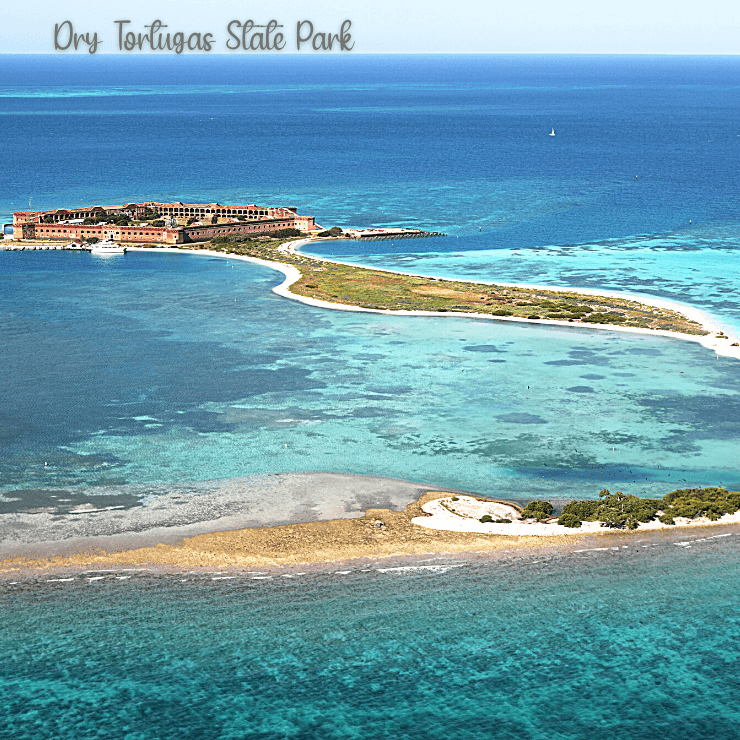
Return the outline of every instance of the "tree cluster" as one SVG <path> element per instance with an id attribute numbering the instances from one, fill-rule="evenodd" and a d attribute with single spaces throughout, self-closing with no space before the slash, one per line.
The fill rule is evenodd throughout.
<path id="1" fill-rule="evenodd" d="M 102 223 L 108 223 L 119 226 L 127 226 L 131 224 L 129 216 L 124 213 L 117 213 L 108 215 L 84 218 L 83 224 L 88 225 L 92 225 Z"/>
<path id="2" fill-rule="evenodd" d="M 704 516 L 711 520 L 716 521 L 723 515 L 737 512 L 740 508 L 740 492 L 730 492 L 720 487 L 679 489 L 667 494 L 661 499 L 642 498 L 619 491 L 613 494 L 605 488 L 599 494 L 599 500 L 572 501 L 563 508 L 557 523 L 567 527 L 578 528 L 585 521 L 599 521 L 603 527 L 618 529 L 636 529 L 639 525 L 653 520 L 657 517 L 664 524 L 675 524 L 675 517 L 684 517 L 691 519 Z M 528 507 L 541 502 L 532 502 Z"/>
<path id="3" fill-rule="evenodd" d="M 663 504 L 661 508 L 664 512 L 659 518 L 662 523 L 674 524 L 674 516 L 691 518 L 705 516 L 710 520 L 715 521 L 725 514 L 734 513 L 740 509 L 740 492 L 730 492 L 720 486 L 701 489 L 679 489 L 663 497 Z"/>
<path id="4" fill-rule="evenodd" d="M 549 519 L 554 509 L 551 503 L 544 501 L 530 501 L 520 515 L 522 519 L 528 519 L 533 518 L 538 520 Z"/>

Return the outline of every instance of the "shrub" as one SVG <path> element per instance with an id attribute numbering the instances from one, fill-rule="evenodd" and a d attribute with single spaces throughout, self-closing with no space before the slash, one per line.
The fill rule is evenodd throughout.
<path id="1" fill-rule="evenodd" d="M 523 519 L 534 518 L 539 520 L 548 518 L 553 513 L 553 506 L 550 502 L 536 500 L 529 503 L 521 513 L 521 518 Z"/>
<path id="2" fill-rule="evenodd" d="M 536 314 L 530 314 L 532 315 L 528 315 L 526 318 L 531 320 L 535 320 L 540 318 L 540 316 Z"/>
<path id="3" fill-rule="evenodd" d="M 664 496 L 662 500 L 662 508 L 667 516 L 673 517 L 678 516 L 692 518 L 699 516 L 705 516 L 711 520 L 717 520 L 724 514 L 734 513 L 740 509 L 740 492 L 730 492 L 720 487 L 709 487 L 702 489 L 678 489 Z"/>
<path id="4" fill-rule="evenodd" d="M 293 228 L 283 228 L 285 229 L 274 230 L 276 231 L 266 232 L 264 235 L 281 238 L 286 237 L 295 237 L 303 235 L 300 230 Z"/>
<path id="5" fill-rule="evenodd" d="M 573 514 L 567 514 L 563 513 L 559 518 L 557 522 L 560 525 L 571 528 L 581 528 L 582 520 L 577 516 Z"/>
<path id="6" fill-rule="evenodd" d="M 480 518 L 480 522 L 483 523 L 490 523 L 494 521 L 491 515 L 486 514 Z"/>
<path id="7" fill-rule="evenodd" d="M 600 502 L 595 500 L 592 501 L 588 500 L 572 501 L 565 506 L 561 512 L 561 516 L 570 516 L 575 517 L 582 521 L 590 519 L 598 510 L 600 506 Z"/>
<path id="8" fill-rule="evenodd" d="M 454 502 L 459 500 L 459 497 L 455 496 L 454 496 L 450 499 Z"/>
<path id="9" fill-rule="evenodd" d="M 156 227 L 164 227 L 164 220 L 163 220 L 158 219 L 151 222 L 151 226 Z"/>
<path id="10" fill-rule="evenodd" d="M 511 523 L 512 520 L 507 518 L 501 518 L 494 520 L 494 523 Z"/>
<path id="11" fill-rule="evenodd" d="M 654 499 L 644 499 L 618 491 L 612 495 L 607 489 L 603 489 L 599 495 L 601 499 L 596 517 L 605 527 L 620 529 L 627 528 L 636 529 L 641 522 L 647 522 L 653 520 L 662 506 L 662 501 Z"/>
<path id="12" fill-rule="evenodd" d="M 588 318 L 583 320 L 592 323 L 600 324 L 613 323 L 618 323 L 626 320 L 626 318 L 620 314 L 612 312 L 599 312 L 591 314 Z"/>

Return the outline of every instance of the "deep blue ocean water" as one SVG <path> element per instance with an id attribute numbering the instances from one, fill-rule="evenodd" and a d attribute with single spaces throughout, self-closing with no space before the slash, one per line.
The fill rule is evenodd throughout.
<path id="1" fill-rule="evenodd" d="M 148 253 L 108 259 L 60 252 L 1 252 L 0 262 L 0 523 L 3 548 L 152 529 L 269 522 L 351 515 L 371 504 L 402 506 L 420 485 L 449 487 L 516 499 L 594 497 L 602 487 L 657 497 L 679 486 L 721 484 L 740 489 L 740 365 L 695 345 L 665 338 L 450 318 L 423 319 L 329 312 L 290 302 L 270 292 L 283 278 L 269 269 L 227 259 Z M 289 204 L 327 226 L 416 226 L 447 232 L 443 239 L 321 246 L 337 258 L 422 274 L 611 289 L 669 297 L 703 308 L 728 330 L 740 330 L 737 259 L 740 60 L 732 58 L 610 57 L 350 57 L 162 58 L 0 57 L 0 217 L 7 222 L 16 209 L 151 199 Z M 111 730 L 119 737 L 573 737 L 734 737 L 737 548 L 734 535 L 685 548 L 667 540 L 649 548 L 485 562 L 459 558 L 451 570 L 371 572 L 264 581 L 139 574 L 129 579 L 28 580 L 5 587 L 0 645 L 7 737 L 97 737 Z M 360 495 L 360 479 L 299 477 L 317 471 L 379 477 Z"/>

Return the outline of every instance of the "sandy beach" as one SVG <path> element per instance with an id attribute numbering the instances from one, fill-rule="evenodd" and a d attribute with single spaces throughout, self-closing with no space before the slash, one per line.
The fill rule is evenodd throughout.
<path id="1" fill-rule="evenodd" d="M 582 522 L 581 528 L 571 528 L 560 525 L 555 522 L 538 522 L 533 519 L 522 521 L 519 516 L 519 508 L 500 502 L 492 502 L 467 496 L 449 496 L 428 500 L 420 506 L 425 515 L 412 518 L 413 523 L 422 527 L 444 531 L 480 533 L 513 537 L 541 537 L 566 536 L 578 533 L 587 534 L 606 533 L 600 522 Z M 675 525 L 668 525 L 656 520 L 640 524 L 635 532 L 653 531 L 667 529 L 674 530 L 678 527 L 695 527 L 719 524 L 740 524 L 740 512 L 725 515 L 715 522 L 701 516 L 692 520 L 677 516 Z M 483 523 L 479 520 L 487 515 L 494 519 L 510 519 L 510 522 L 491 522 Z"/>

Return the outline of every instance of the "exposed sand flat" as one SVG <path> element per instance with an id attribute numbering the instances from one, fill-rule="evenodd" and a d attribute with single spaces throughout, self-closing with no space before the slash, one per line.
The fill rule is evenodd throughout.
<path id="1" fill-rule="evenodd" d="M 557 535 L 563 535 L 603 533 L 610 530 L 602 528 L 600 522 L 583 522 L 580 528 L 567 528 L 556 523 L 538 522 L 531 520 L 522 521 L 519 517 L 519 511 L 514 507 L 503 503 L 486 501 L 467 496 L 443 497 L 425 501 L 421 507 L 423 512 L 428 515 L 413 518 L 412 523 L 426 528 L 454 532 L 470 532 L 517 537 L 528 536 L 547 537 Z M 727 514 L 715 522 L 703 517 L 695 519 L 676 517 L 676 525 L 668 525 L 656 520 L 640 524 L 637 531 L 668 529 L 674 529 L 678 526 L 685 527 L 740 523 L 740 511 L 733 514 Z M 483 523 L 479 520 L 486 514 L 495 519 L 511 519 L 511 523 Z"/>
<path id="2" fill-rule="evenodd" d="M 364 558 L 387 558 L 391 557 L 538 548 L 552 545 L 548 538 L 491 536 L 487 534 L 438 530 L 416 526 L 411 519 L 424 514 L 420 505 L 434 498 L 451 496 L 450 492 L 430 492 L 411 504 L 402 512 L 385 509 L 368 509 L 362 517 L 210 533 L 186 538 L 178 545 L 160 545 L 107 553 L 100 550 L 68 556 L 46 558 L 16 557 L 0 560 L 0 574 L 25 569 L 54 569 L 83 566 L 136 565 L 154 565 L 180 567 L 249 568 L 317 564 Z M 561 541 L 575 543 L 582 537 L 582 533 L 570 531 Z"/>

